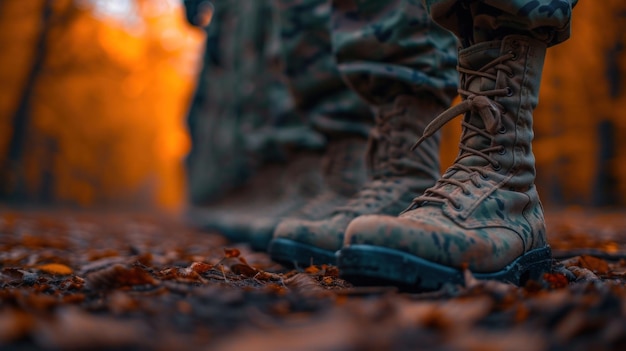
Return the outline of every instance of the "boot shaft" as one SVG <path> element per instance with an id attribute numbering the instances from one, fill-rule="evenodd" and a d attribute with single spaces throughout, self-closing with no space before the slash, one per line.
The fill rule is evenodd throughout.
<path id="1" fill-rule="evenodd" d="M 367 179 L 368 175 L 365 163 L 366 140 L 358 136 L 342 136 L 329 140 L 321 165 L 322 173 L 325 183 L 330 191 L 343 196 L 350 196 L 357 192 Z"/>
<path id="2" fill-rule="evenodd" d="M 527 37 L 519 36 L 510 36 L 500 41 L 486 42 L 474 45 L 459 52 L 459 67 L 461 86 L 460 92 L 465 99 L 476 99 L 480 96 L 486 96 L 490 100 L 482 107 L 476 106 L 463 118 L 466 123 L 488 133 L 490 138 L 475 132 L 471 127 L 465 127 L 461 142 L 467 147 L 474 150 L 490 150 L 488 155 L 496 161 L 492 165 L 493 171 L 502 177 L 515 176 L 507 180 L 508 185 L 514 188 L 524 189 L 534 183 L 535 174 L 534 161 L 531 144 L 533 137 L 533 111 L 537 105 L 539 89 L 546 48 L 544 43 Z M 467 166 L 488 165 L 484 156 L 469 153 L 465 154 L 462 148 L 458 162 Z M 480 113 L 481 107 L 487 111 Z"/>
<path id="3" fill-rule="evenodd" d="M 410 176 L 434 183 L 439 176 L 439 156 L 440 134 L 438 133 L 424 143 L 420 149 L 414 150 L 410 148 L 416 138 L 423 134 L 424 129 L 445 107 L 433 97 L 417 97 L 404 95 L 397 97 L 392 105 L 378 107 L 375 115 L 376 123 L 369 136 L 367 154 L 367 165 L 374 179 Z"/>

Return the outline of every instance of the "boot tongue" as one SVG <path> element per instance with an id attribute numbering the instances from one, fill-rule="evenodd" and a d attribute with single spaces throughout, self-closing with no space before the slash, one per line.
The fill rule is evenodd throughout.
<path id="1" fill-rule="evenodd" d="M 459 52 L 459 65 L 464 68 L 477 71 L 498 57 L 501 53 L 501 41 L 492 41 L 478 44 L 473 46 L 469 49 L 464 49 Z M 461 88 L 479 96 L 481 92 L 496 89 L 496 82 L 491 79 L 469 74 L 465 74 L 461 81 Z M 490 139 L 477 135 L 465 141 L 465 145 L 473 149 L 481 150 L 491 146 Z M 476 112 L 466 114 L 464 121 L 482 130 L 485 130 L 485 124 L 481 116 Z M 469 166 L 483 166 L 489 163 L 480 156 L 471 155 L 463 158 L 459 163 Z M 496 74 L 496 72 L 490 70 L 489 74 Z M 473 133 L 471 130 L 467 132 Z"/>
<path id="2" fill-rule="evenodd" d="M 468 69 L 477 71 L 501 55 L 501 41 L 492 41 L 490 42 L 486 42 L 475 45 L 468 49 L 464 49 L 459 52 L 459 66 Z M 466 82 L 461 82 L 463 89 L 474 92 L 479 92 L 494 89 L 496 83 L 488 78 L 476 77 L 470 80 L 470 84 L 465 86 Z M 466 81 L 469 77 L 468 75 L 465 79 Z"/>

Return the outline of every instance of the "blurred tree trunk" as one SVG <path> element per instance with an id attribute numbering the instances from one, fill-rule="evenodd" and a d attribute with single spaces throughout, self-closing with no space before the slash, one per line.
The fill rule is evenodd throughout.
<path id="1" fill-rule="evenodd" d="M 53 6 L 53 0 L 45 0 L 42 7 L 41 18 L 40 33 L 36 43 L 36 47 L 34 52 L 32 65 L 27 75 L 25 83 L 15 111 L 12 118 L 11 123 L 13 132 L 9 141 L 8 150 L 5 160 L 6 163 L 4 175 L 9 178 L 2 182 L 2 193 L 7 195 L 8 199 L 13 202 L 18 201 L 23 198 L 26 194 L 24 179 L 23 159 L 24 151 L 26 146 L 27 132 L 32 113 L 33 99 L 38 76 L 41 74 L 47 54 L 49 35 L 52 23 L 52 19 L 54 11 Z"/>

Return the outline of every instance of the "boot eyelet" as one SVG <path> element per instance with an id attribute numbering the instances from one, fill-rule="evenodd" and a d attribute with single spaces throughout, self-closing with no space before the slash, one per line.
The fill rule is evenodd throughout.
<path id="1" fill-rule="evenodd" d="M 506 127 L 503 125 L 499 128 L 498 133 L 501 134 L 505 134 L 507 131 Z"/>
<path id="2" fill-rule="evenodd" d="M 509 97 L 513 96 L 513 89 L 511 87 L 507 87 L 506 89 L 507 91 L 506 96 Z"/>
<path id="3" fill-rule="evenodd" d="M 498 151 L 498 154 L 503 155 L 507 154 L 506 153 L 506 149 L 507 148 L 503 147 L 499 150 L 501 151 Z"/>
<path id="4" fill-rule="evenodd" d="M 518 56 L 517 55 L 513 50 L 509 50 L 507 53 L 513 56 L 509 59 L 512 61 L 515 61 L 516 60 Z"/>
<path id="5" fill-rule="evenodd" d="M 463 206 L 464 205 L 460 204 L 451 203 L 451 206 L 454 210 L 459 211 L 463 210 Z"/>
<path id="6" fill-rule="evenodd" d="M 502 167 L 500 163 L 495 163 L 497 164 L 492 165 L 492 167 L 494 171 L 498 171 L 501 170 Z"/>
<path id="7" fill-rule="evenodd" d="M 489 180 L 490 178 L 489 174 L 484 174 L 480 173 L 479 175 L 481 179 L 485 180 Z"/>

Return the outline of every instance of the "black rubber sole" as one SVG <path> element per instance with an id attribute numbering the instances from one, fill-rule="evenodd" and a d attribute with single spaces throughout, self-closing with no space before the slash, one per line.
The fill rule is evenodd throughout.
<path id="1" fill-rule="evenodd" d="M 320 265 L 324 264 L 333 265 L 337 264 L 336 252 L 320 249 L 316 247 L 304 244 L 289 239 L 277 238 L 271 241 L 268 247 L 268 252 L 273 260 L 287 266 L 292 267 L 296 266 L 301 267 L 308 267 L 312 265 Z"/>
<path id="2" fill-rule="evenodd" d="M 369 245 L 352 245 L 341 250 L 338 254 L 337 263 L 341 277 L 355 285 L 369 286 L 392 285 L 407 291 L 430 291 L 439 289 L 445 284 L 464 285 L 464 276 L 461 270 L 435 263 L 401 251 Z M 541 280 L 543 273 L 551 271 L 552 259 L 550 247 L 545 247 L 529 251 L 501 270 L 491 273 L 472 273 L 475 278 L 483 280 L 496 280 L 511 283 L 520 286 L 524 285 L 528 280 Z"/>

